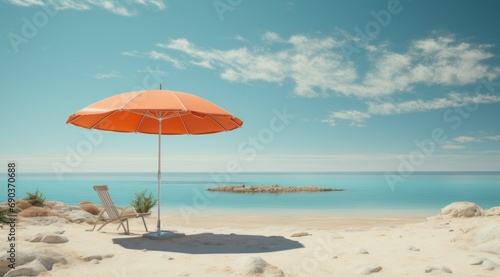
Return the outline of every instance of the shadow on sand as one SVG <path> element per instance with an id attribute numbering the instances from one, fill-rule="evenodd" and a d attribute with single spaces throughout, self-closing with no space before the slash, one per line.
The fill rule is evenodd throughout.
<path id="1" fill-rule="evenodd" d="M 301 248 L 305 247 L 299 242 L 287 239 L 281 236 L 263 236 L 249 235 L 227 234 L 200 233 L 202 234 L 187 235 L 182 237 L 164 240 L 151 240 L 140 237 L 114 238 L 113 243 L 121 246 L 127 249 L 140 250 L 145 249 L 149 251 L 164 251 L 191 254 L 208 254 L 241 253 L 258 253 L 273 252 Z"/>

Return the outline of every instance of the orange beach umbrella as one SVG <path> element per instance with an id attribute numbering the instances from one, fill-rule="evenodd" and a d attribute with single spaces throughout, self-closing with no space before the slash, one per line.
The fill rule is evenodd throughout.
<path id="1" fill-rule="evenodd" d="M 216 105 L 207 100 L 191 94 L 160 89 L 156 90 L 138 91 L 123 93 L 99 101 L 71 115 L 66 122 L 83 128 L 119 132 L 129 132 L 151 134 L 158 134 L 158 209 L 157 232 L 145 235 L 152 238 L 159 238 L 170 235 L 168 231 L 161 231 L 160 209 L 161 197 L 161 135 L 198 135 L 215 133 L 234 130 L 242 126 L 243 121 Z"/>

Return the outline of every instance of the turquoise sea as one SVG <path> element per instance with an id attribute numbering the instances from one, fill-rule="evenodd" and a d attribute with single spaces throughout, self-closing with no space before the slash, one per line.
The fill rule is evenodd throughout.
<path id="1" fill-rule="evenodd" d="M 180 213 L 203 213 L 224 214 L 234 212 L 252 214 L 275 213 L 291 216 L 304 213 L 313 214 L 322 214 L 330 216 L 385 216 L 405 214 L 407 216 L 426 216 L 435 215 L 443 207 L 454 201 L 467 201 L 474 202 L 486 209 L 500 205 L 500 172 L 417 172 L 408 177 L 402 182 L 395 185 L 389 185 L 384 172 L 342 172 L 320 173 L 240 173 L 229 175 L 205 173 L 173 173 L 165 172 L 162 178 L 162 197 L 161 208 L 171 214 Z M 65 174 L 60 181 L 54 173 L 19 173 L 16 183 L 18 199 L 25 197 L 25 192 L 39 189 L 46 197 L 48 201 L 54 200 L 74 204 L 88 200 L 99 204 L 99 200 L 91 186 L 105 184 L 109 186 L 111 195 L 116 206 L 128 206 L 135 193 L 147 189 L 156 195 L 157 188 L 156 173 L 83 173 Z M 339 192 L 276 194 L 243 194 L 213 193 L 206 191 L 207 187 L 223 185 L 243 185 L 277 184 L 288 186 L 298 186 L 311 185 L 330 188 L 340 188 L 346 191 Z M 2 191 L 2 202 L 6 200 L 7 186 Z"/>

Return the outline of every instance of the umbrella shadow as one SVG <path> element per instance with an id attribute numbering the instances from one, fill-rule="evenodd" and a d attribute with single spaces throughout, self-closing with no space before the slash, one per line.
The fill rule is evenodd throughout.
<path id="1" fill-rule="evenodd" d="M 135 250 L 161 251 L 182 253 L 189 254 L 225 254 L 248 253 L 261 253 L 281 251 L 301 248 L 305 248 L 300 242 L 287 239 L 282 236 L 267 236 L 249 235 L 227 234 L 200 233 L 202 234 L 187 235 L 178 238 L 163 240 L 151 240 L 141 237 L 137 237 L 117 238 L 113 239 L 113 243 L 122 246 L 123 248 Z"/>

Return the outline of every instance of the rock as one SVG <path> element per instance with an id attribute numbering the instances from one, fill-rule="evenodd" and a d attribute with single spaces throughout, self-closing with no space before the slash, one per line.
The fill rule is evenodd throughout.
<path id="1" fill-rule="evenodd" d="M 65 258 L 58 254 L 50 251 L 48 253 L 44 254 L 20 250 L 16 251 L 16 270 L 22 266 L 32 262 L 36 260 L 41 263 L 46 270 L 52 270 L 53 265 L 57 263 L 66 264 L 67 262 Z M 0 255 L 0 275 L 6 274 L 9 270 L 8 265 L 10 263 L 7 259 L 9 254 L 5 252 Z M 12 276 L 20 276 L 18 275 L 9 275 Z M 20 271 L 21 275 L 22 275 L 23 271 Z"/>
<path id="2" fill-rule="evenodd" d="M 49 270 L 37 259 L 34 260 L 24 265 L 16 267 L 17 268 L 10 270 L 6 275 L 5 273 L 4 277 L 23 276 L 36 276 L 43 272 L 45 272 Z"/>
<path id="3" fill-rule="evenodd" d="M 452 271 L 449 267 L 444 266 L 440 266 L 439 269 L 444 272 L 446 273 L 450 273 L 451 275 Z"/>
<path id="4" fill-rule="evenodd" d="M 372 264 L 367 264 L 369 265 L 360 265 L 356 266 L 356 272 L 360 274 L 368 275 L 378 272 L 382 270 L 382 268 L 383 267 Z"/>
<path id="5" fill-rule="evenodd" d="M 30 218 L 30 220 L 26 222 L 26 224 L 31 225 L 44 225 L 61 224 L 65 224 L 70 223 L 70 221 L 64 218 L 62 218 L 58 216 L 46 216 L 44 217 L 38 217 Z"/>
<path id="6" fill-rule="evenodd" d="M 438 217 L 446 218 L 463 217 L 469 218 L 470 217 L 475 217 L 482 216 L 486 215 L 485 211 L 480 207 L 473 203 L 469 202 L 454 202 L 447 206 L 442 209 Z"/>
<path id="7" fill-rule="evenodd" d="M 290 236 L 293 237 L 297 237 L 310 236 L 310 234 L 306 232 L 298 232 L 294 233 Z"/>
<path id="8" fill-rule="evenodd" d="M 484 259 L 482 264 L 482 268 L 486 270 L 494 270 L 498 265 L 494 262 L 488 259 Z"/>
<path id="9" fill-rule="evenodd" d="M 498 207 L 493 207 L 487 210 L 486 211 L 486 215 L 489 216 L 500 216 L 500 206 L 496 206 Z"/>
<path id="10" fill-rule="evenodd" d="M 73 211 L 80 211 L 83 209 L 79 206 L 64 206 L 66 207 L 62 207 L 59 211 L 58 209 L 58 213 L 65 214 L 69 213 Z"/>
<path id="11" fill-rule="evenodd" d="M 483 263 L 483 259 L 485 258 L 475 258 L 471 259 L 468 263 L 470 265 L 481 265 Z"/>
<path id="12" fill-rule="evenodd" d="M 95 254 L 83 256 L 80 258 L 85 261 L 99 260 L 99 261 L 107 258 L 111 258 L 114 257 L 114 254 L 109 253 L 107 254 Z"/>
<path id="13" fill-rule="evenodd" d="M 95 221 L 97 218 L 96 216 L 83 210 L 73 210 L 64 214 L 74 219 L 73 220 L 73 221 L 78 223 L 90 221 L 95 222 Z"/>
<path id="14" fill-rule="evenodd" d="M 69 241 L 67 237 L 62 235 L 56 234 L 46 234 L 41 240 L 41 242 L 50 243 L 65 243 Z"/>
<path id="15" fill-rule="evenodd" d="M 411 245 L 410 244 L 407 248 L 407 250 L 412 251 L 420 251 L 420 249 Z"/>
<path id="16" fill-rule="evenodd" d="M 356 251 L 357 254 L 369 254 L 369 253 L 366 249 L 362 248 L 357 248 Z"/>
<path id="17" fill-rule="evenodd" d="M 433 271 L 438 270 L 442 271 L 446 273 L 452 273 L 452 271 L 449 267 L 443 266 L 425 266 L 424 268 L 424 272 L 427 273 L 429 273 Z"/>
<path id="18" fill-rule="evenodd" d="M 266 261 L 259 257 L 247 256 L 249 257 L 243 257 L 238 259 L 233 266 L 233 271 L 241 275 L 246 276 L 253 276 L 284 277 L 284 273 L 278 268 L 274 266 L 267 263 Z"/>
<path id="19" fill-rule="evenodd" d="M 96 259 L 93 259 L 88 263 L 93 264 L 99 264 L 100 262 L 100 261 Z"/>
<path id="20" fill-rule="evenodd" d="M 40 233 L 35 235 L 27 239 L 27 241 L 32 242 L 40 242 L 41 240 L 45 235 L 45 234 Z"/>

